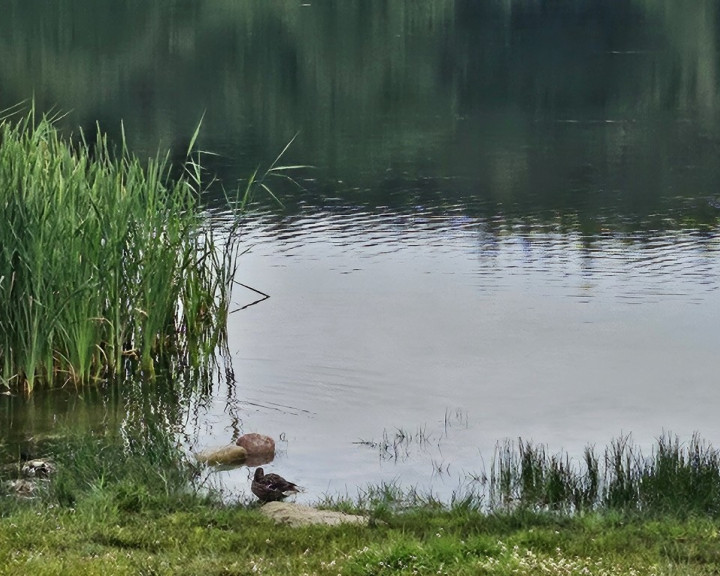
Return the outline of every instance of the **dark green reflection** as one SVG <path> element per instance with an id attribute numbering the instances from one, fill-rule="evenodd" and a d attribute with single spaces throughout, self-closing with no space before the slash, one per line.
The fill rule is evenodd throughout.
<path id="1" fill-rule="evenodd" d="M 676 3 L 653 0 L 478 1 L 474 0 L 318 0 L 306 3 L 285 0 L 117 2 L 9 0 L 0 27 L 2 105 L 35 95 L 41 107 L 72 111 L 67 124 L 89 126 L 97 120 L 116 134 L 122 118 L 135 149 L 147 152 L 170 145 L 180 154 L 204 111 L 203 147 L 222 154 L 209 165 L 230 185 L 263 161 L 270 161 L 298 130 L 300 135 L 284 162 L 316 165 L 317 169 L 302 176 L 305 192 L 288 189 L 288 204 L 326 205 L 329 197 L 341 202 L 408 210 L 418 205 L 435 209 L 459 205 L 471 215 L 546 219 L 569 214 L 587 229 L 716 226 L 718 215 L 718 4 L 713 0 Z"/>
<path id="2" fill-rule="evenodd" d="M 0 395 L 0 462 L 14 461 L 46 456 L 54 451 L 53 446 L 66 438 L 68 434 L 118 435 L 140 437 L 145 429 L 160 429 L 171 435 L 188 434 L 187 424 L 195 421 L 199 408 L 211 396 L 213 379 L 217 380 L 220 375 L 196 372 L 192 373 L 159 376 L 153 383 L 139 378 L 132 378 L 125 381 L 85 387 L 80 391 L 74 389 L 37 389 L 30 395 Z"/>

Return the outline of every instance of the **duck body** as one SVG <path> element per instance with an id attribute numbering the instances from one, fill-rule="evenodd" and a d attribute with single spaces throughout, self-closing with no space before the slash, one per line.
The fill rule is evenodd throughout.
<path id="1" fill-rule="evenodd" d="M 266 502 L 281 500 L 293 493 L 299 492 L 300 488 L 295 484 L 274 473 L 265 474 L 263 468 L 260 467 L 255 470 L 254 477 L 251 486 L 252 491 L 261 501 Z"/>

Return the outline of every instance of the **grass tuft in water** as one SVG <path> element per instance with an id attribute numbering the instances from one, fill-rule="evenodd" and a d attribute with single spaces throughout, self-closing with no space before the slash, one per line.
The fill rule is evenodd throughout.
<path id="1" fill-rule="evenodd" d="M 112 150 L 100 129 L 93 140 L 64 137 L 56 128 L 52 117 L 37 118 L 33 109 L 25 116 L 0 120 L 0 208 L 3 214 L 0 241 L 0 381 L 7 387 L 31 391 L 35 385 L 87 384 L 101 378 L 124 376 L 129 364 L 138 366 L 145 375 L 152 377 L 158 364 L 199 365 L 224 341 L 229 298 L 237 255 L 234 234 L 215 232 L 203 218 L 198 199 L 202 191 L 197 163 L 189 161 L 185 176 L 171 181 L 167 154 L 143 162 L 129 153 L 123 141 L 120 152 Z"/>
<path id="2" fill-rule="evenodd" d="M 653 452 L 652 456 L 640 472 L 637 479 L 637 489 L 641 507 L 661 513 L 686 510 L 688 514 L 696 513 L 718 517 L 720 513 L 720 453 L 695 433 L 688 444 L 682 444 L 678 438 L 665 434 L 659 438 Z"/>
<path id="3" fill-rule="evenodd" d="M 548 454 L 546 447 L 519 440 L 515 443 L 507 440 L 497 446 L 489 477 L 485 481 L 488 488 L 490 510 L 503 511 L 520 509 L 573 513 L 603 510 L 648 514 L 672 514 L 682 517 L 694 514 L 720 516 L 720 453 L 696 434 L 685 444 L 678 438 L 665 433 L 658 438 L 649 455 L 645 456 L 628 435 L 613 440 L 599 459 L 593 447 L 587 447 L 581 462 L 574 461 L 566 454 Z"/>

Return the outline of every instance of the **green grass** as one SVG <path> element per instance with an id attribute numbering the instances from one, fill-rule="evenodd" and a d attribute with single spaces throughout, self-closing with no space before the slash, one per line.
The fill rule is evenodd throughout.
<path id="1" fill-rule="evenodd" d="M 37 118 L 33 109 L 27 115 L 6 117 L 0 124 L 0 207 L 4 216 L 0 234 L 0 385 L 31 390 L 38 382 L 45 385 L 86 384 L 102 378 L 122 377 L 136 365 L 145 376 L 153 376 L 158 365 L 198 366 L 224 341 L 230 289 L 236 263 L 236 240 L 231 231 L 214 231 L 202 214 L 199 198 L 202 191 L 201 168 L 190 156 L 182 177 L 172 181 L 167 156 L 158 156 L 143 162 L 129 153 L 123 142 L 119 151 L 113 150 L 100 130 L 91 142 L 83 134 L 73 138 L 59 133 L 50 117 Z"/>
<path id="2" fill-rule="evenodd" d="M 203 471 L 188 460 L 168 433 L 140 419 L 124 428 L 121 435 L 67 436 L 51 445 L 59 471 L 34 500 L 20 500 L 9 494 L 0 495 L 0 574 L 242 574 L 295 575 L 307 574 L 360 576 L 381 575 L 508 575 L 554 574 L 587 575 L 637 575 L 716 574 L 720 565 L 720 514 L 684 512 L 665 505 L 650 511 L 650 504 L 624 509 L 602 506 L 590 511 L 569 513 L 559 510 L 520 508 L 487 510 L 464 498 L 448 505 L 385 487 L 365 492 L 362 498 L 331 503 L 333 507 L 369 515 L 372 521 L 367 526 L 311 527 L 294 528 L 278 526 L 262 516 L 256 505 L 228 504 L 203 487 Z M 656 451 L 639 475 L 664 484 L 665 472 L 659 472 L 673 457 L 675 469 L 682 470 L 687 447 L 672 442 L 669 452 Z M 669 497 L 681 487 L 673 479 L 662 487 Z M 412 506 L 396 506 L 398 500 L 412 496 Z M 675 501 L 680 508 L 686 504 L 682 493 Z"/>
<path id="3" fill-rule="evenodd" d="M 73 508 L 58 506 L 46 510 L 28 504 L 0 517 L 0 574 L 255 574 L 286 575 L 316 574 L 371 575 L 567 574 L 586 575 L 715 574 L 720 559 L 717 521 L 701 518 L 652 520 L 599 514 L 573 518 L 561 518 L 535 514 L 486 515 L 462 510 L 418 510 L 389 516 L 384 523 L 361 526 L 291 528 L 272 524 L 255 508 L 176 500 L 172 508 L 147 501 L 137 507 L 109 504 L 99 493 Z"/>

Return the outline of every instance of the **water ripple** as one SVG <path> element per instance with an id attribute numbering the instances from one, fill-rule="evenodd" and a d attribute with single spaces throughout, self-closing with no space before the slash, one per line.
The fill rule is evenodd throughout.
<path id="1" fill-rule="evenodd" d="M 693 302 L 702 302 L 702 292 L 717 291 L 720 278 L 720 239 L 718 231 L 677 230 L 622 234 L 607 232 L 591 235 L 570 231 L 561 231 L 553 224 L 509 221 L 499 216 L 488 219 L 469 217 L 460 206 L 448 206 L 441 211 L 417 207 L 414 211 L 400 212 L 390 210 L 372 211 L 359 208 L 344 208 L 310 211 L 297 215 L 280 217 L 265 214 L 249 218 L 245 230 L 246 243 L 279 256 L 313 260 L 330 258 L 348 261 L 339 267 L 345 272 L 359 268 L 351 263 L 385 261 L 406 252 L 410 258 L 418 254 L 452 263 L 471 260 L 474 264 L 473 274 L 480 280 L 479 288 L 485 291 L 506 289 L 512 278 L 526 278 L 563 291 L 569 297 L 588 303 L 598 294 L 608 294 L 627 304 L 652 303 L 665 299 L 689 298 Z"/>

